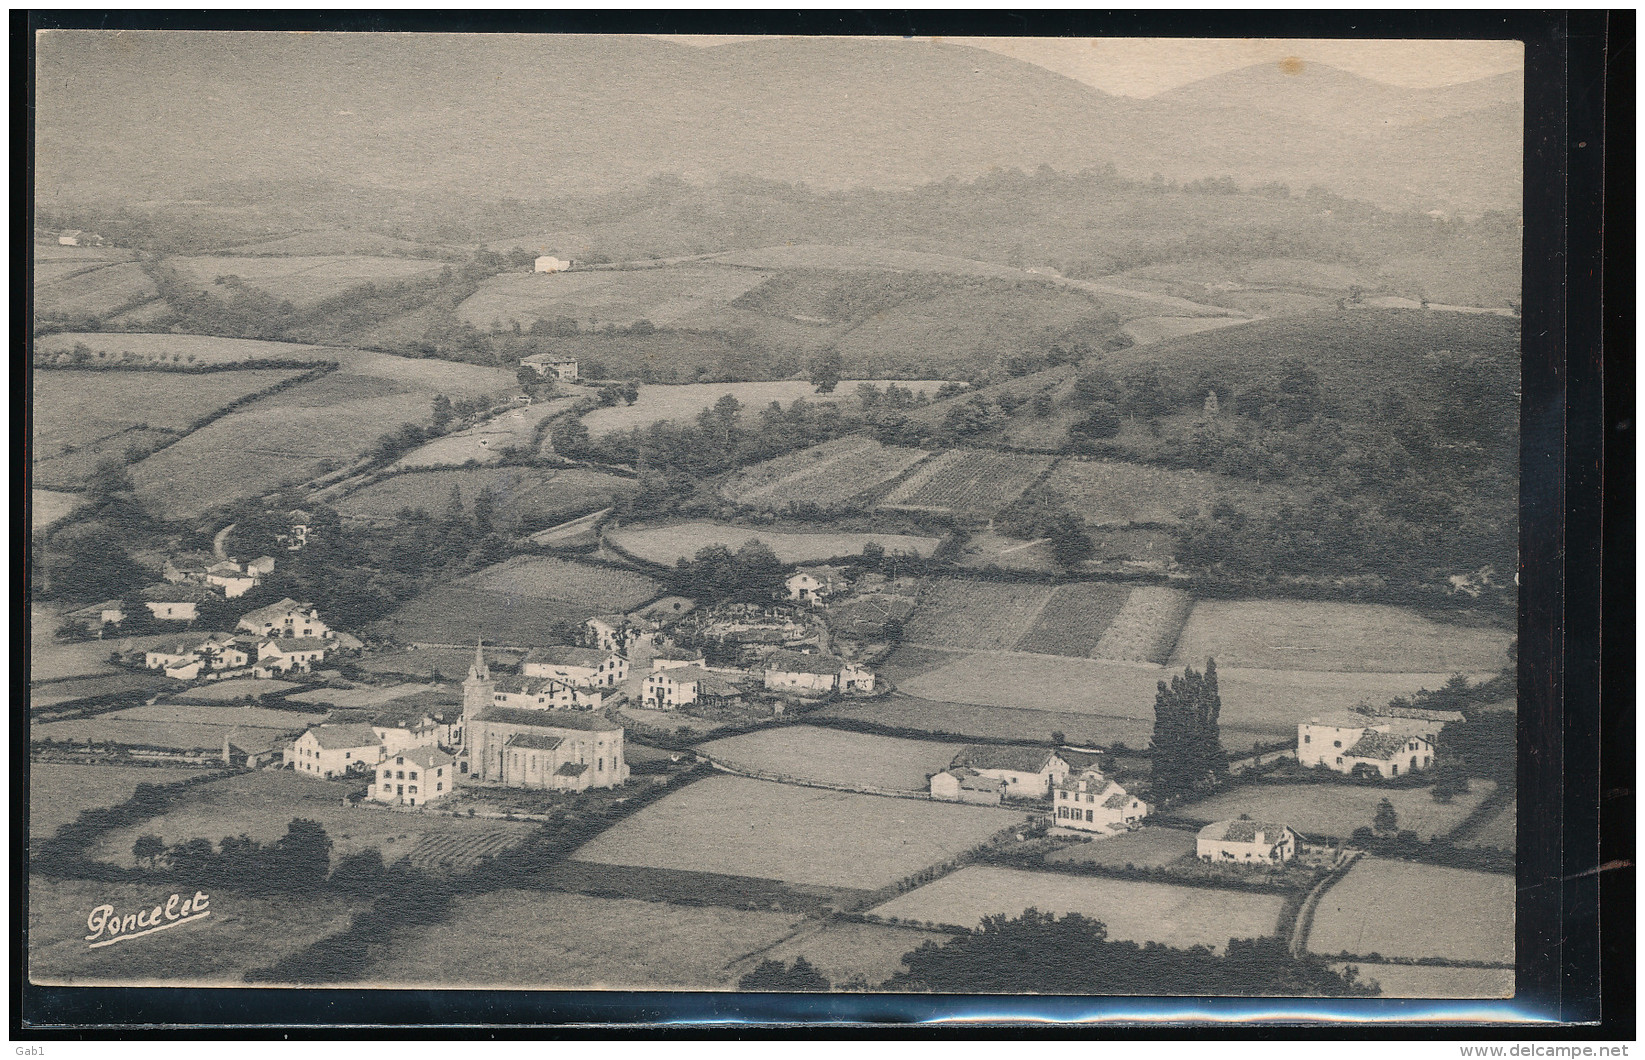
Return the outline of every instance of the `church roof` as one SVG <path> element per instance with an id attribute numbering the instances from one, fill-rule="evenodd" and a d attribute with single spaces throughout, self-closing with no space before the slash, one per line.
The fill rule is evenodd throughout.
<path id="1" fill-rule="evenodd" d="M 477 716 L 476 721 L 499 723 L 546 730 L 570 730 L 604 732 L 622 732 L 622 727 L 604 716 L 587 712 L 555 709 L 545 710 L 496 706 L 489 706 Z"/>

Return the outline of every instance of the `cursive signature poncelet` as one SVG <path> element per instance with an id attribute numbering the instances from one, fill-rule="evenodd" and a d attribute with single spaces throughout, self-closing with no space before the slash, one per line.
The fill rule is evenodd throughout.
<path id="1" fill-rule="evenodd" d="M 85 937 L 91 948 L 98 948 L 175 927 L 185 923 L 210 917 L 209 895 L 197 890 L 191 899 L 174 892 L 163 904 L 136 912 L 119 915 L 112 904 L 99 905 L 88 915 L 87 926 L 91 933 Z"/>

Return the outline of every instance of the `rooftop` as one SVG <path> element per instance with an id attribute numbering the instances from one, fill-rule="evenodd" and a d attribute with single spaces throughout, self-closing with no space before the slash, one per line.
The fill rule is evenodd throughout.
<path id="1" fill-rule="evenodd" d="M 298 602 L 288 597 L 277 602 L 249 612 L 242 616 L 241 622 L 259 625 L 279 619 L 292 612 L 301 612 L 306 613 L 312 610 L 310 605 Z"/>
<path id="2" fill-rule="evenodd" d="M 393 756 L 396 759 L 403 758 L 425 768 L 433 768 L 454 763 L 454 757 L 433 746 L 422 746 L 400 752 Z"/>
<path id="3" fill-rule="evenodd" d="M 824 675 L 838 675 L 844 667 L 844 661 L 831 655 L 811 654 L 779 650 L 771 655 L 765 662 L 765 671 L 770 672 L 794 673 Z"/>
<path id="4" fill-rule="evenodd" d="M 538 733 L 516 733 L 506 741 L 505 746 L 542 750 L 554 750 L 564 742 L 562 737 Z"/>
<path id="5" fill-rule="evenodd" d="M 303 651 L 325 651 L 336 647 L 336 642 L 327 639 L 311 637 L 305 638 L 299 637 L 293 638 L 273 637 L 264 643 L 273 642 L 281 652 L 288 653 Z"/>
<path id="6" fill-rule="evenodd" d="M 973 745 L 963 748 L 954 759 L 952 765 L 956 767 L 968 767 L 974 769 L 991 769 L 1030 773 L 1039 773 L 1045 769 L 1054 753 L 1050 750 L 1041 748 L 988 746 Z"/>
<path id="7" fill-rule="evenodd" d="M 569 645 L 554 645 L 534 648 L 522 659 L 521 665 L 530 664 L 558 665 L 597 668 L 611 658 L 611 652 Z"/>
<path id="8" fill-rule="evenodd" d="M 579 711 L 551 709 L 545 710 L 491 706 L 482 711 L 476 720 L 549 730 L 568 730 L 602 732 L 622 732 L 622 727 L 602 715 Z"/>
<path id="9" fill-rule="evenodd" d="M 215 593 L 199 585 L 183 582 L 178 583 L 159 583 L 149 586 L 142 590 L 141 595 L 146 602 L 159 603 L 202 603 L 215 601 L 222 598 Z"/>
<path id="10" fill-rule="evenodd" d="M 1396 718 L 1451 723 L 1464 721 L 1464 715 L 1458 711 L 1413 707 L 1402 707 L 1384 706 L 1373 708 L 1360 708 L 1360 713 L 1376 717 Z"/>
<path id="11" fill-rule="evenodd" d="M 1411 734 L 1368 732 L 1357 742 L 1344 752 L 1344 756 L 1387 762 L 1404 751 L 1408 740 L 1412 738 Z"/>
<path id="12" fill-rule="evenodd" d="M 1198 833 L 1200 838 L 1226 842 L 1275 844 L 1281 841 L 1288 825 L 1242 819 L 1209 823 Z"/>
<path id="13" fill-rule="evenodd" d="M 346 724 L 323 724 L 308 730 L 322 749 L 349 749 L 368 746 L 381 747 L 381 741 L 369 725 L 361 723 L 350 723 Z"/>

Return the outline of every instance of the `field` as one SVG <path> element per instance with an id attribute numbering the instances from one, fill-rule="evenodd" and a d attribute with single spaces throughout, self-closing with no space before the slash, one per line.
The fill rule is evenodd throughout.
<path id="1" fill-rule="evenodd" d="M 30 516 L 31 530 L 37 532 L 48 527 L 65 518 L 84 502 L 83 496 L 73 493 L 68 493 L 42 489 L 31 489 L 30 494 Z"/>
<path id="2" fill-rule="evenodd" d="M 101 675 L 119 672 L 108 660 L 115 651 L 146 650 L 155 646 L 196 638 L 203 641 L 210 633 L 201 631 L 184 636 L 176 633 L 133 637 L 113 637 L 103 640 L 59 641 L 54 634 L 62 620 L 57 612 L 35 605 L 30 610 L 29 678 L 33 683 L 46 682 L 72 677 Z"/>
<path id="3" fill-rule="evenodd" d="M 1061 566 L 1056 562 L 1049 539 L 1024 541 L 985 529 L 979 529 L 968 536 L 955 557 L 955 563 L 962 568 L 979 569 L 995 566 L 1005 570 L 1028 571 L 1053 574 L 1061 570 Z"/>
<path id="4" fill-rule="evenodd" d="M 1128 321 L 1121 331 L 1132 339 L 1134 345 L 1141 345 L 1244 322 L 1240 318 L 1220 317 L 1186 317 L 1158 316 L 1154 317 L 1141 317 Z"/>
<path id="5" fill-rule="evenodd" d="M 1139 586 L 1133 590 L 1097 643 L 1091 654 L 1095 658 L 1126 662 L 1164 663 L 1170 656 L 1193 605 L 1192 599 L 1183 591 L 1157 586 Z M 1197 664 L 1203 667 L 1204 659 Z"/>
<path id="6" fill-rule="evenodd" d="M 379 234 L 375 232 L 333 229 L 298 233 L 270 240 L 235 246 L 223 253 L 237 257 L 271 255 L 375 255 L 408 256 L 435 251 L 446 252 L 449 248 L 416 243 Z"/>
<path id="7" fill-rule="evenodd" d="M 525 328 L 540 320 L 572 319 L 589 331 L 610 324 L 627 327 L 643 319 L 665 328 L 694 313 L 723 307 L 764 280 L 759 272 L 713 265 L 689 264 L 661 268 L 579 271 L 552 274 L 506 273 L 483 280 L 478 291 L 457 308 L 459 317 L 483 330 L 517 322 Z"/>
<path id="8" fill-rule="evenodd" d="M 1284 822 L 1305 836 L 1346 838 L 1357 828 L 1370 826 L 1380 800 L 1387 798 L 1395 808 L 1399 830 L 1414 830 L 1422 839 L 1447 835 L 1496 789 L 1491 781 L 1471 779 L 1469 793 L 1455 796 L 1449 804 L 1434 801 L 1428 789 L 1389 789 L 1331 784 L 1282 784 L 1249 786 L 1175 808 L 1173 814 L 1195 820 L 1216 821 L 1248 814 L 1255 819 Z"/>
<path id="9" fill-rule="evenodd" d="M 805 726 L 791 726 L 761 730 L 700 745 L 698 750 L 729 766 L 844 786 L 925 792 L 929 776 L 948 767 L 961 747 L 957 744 L 900 739 Z"/>
<path id="10" fill-rule="evenodd" d="M 217 297 L 227 298 L 234 287 L 225 277 L 239 277 L 240 285 L 303 308 L 367 283 L 382 285 L 439 272 L 445 266 L 444 262 L 421 259 L 343 255 L 315 256 L 256 256 L 248 257 L 214 256 L 165 258 L 163 265 L 176 271 L 181 278 Z"/>
<path id="11" fill-rule="evenodd" d="M 647 577 L 628 571 L 540 557 L 517 557 L 452 583 L 438 586 L 417 597 L 382 623 L 386 632 L 401 641 L 459 645 L 479 637 L 501 644 L 554 644 L 556 625 L 567 622 L 580 623 L 591 615 L 626 611 L 658 594 L 660 585 Z"/>
<path id="12" fill-rule="evenodd" d="M 1069 458 L 1061 461 L 1046 480 L 1046 486 L 1064 496 L 1070 509 L 1084 518 L 1088 525 L 1176 524 L 1209 511 L 1218 500 L 1227 500 L 1248 514 L 1255 511 L 1256 492 L 1222 476 L 1201 472 L 1170 469 L 1130 463 Z"/>
<path id="13" fill-rule="evenodd" d="M 1230 938 L 1257 937 L 1274 934 L 1283 902 L 1282 896 L 1053 873 L 1041 873 L 988 866 L 969 866 L 872 909 L 873 914 L 910 923 L 948 924 L 971 929 L 987 916 L 1002 913 L 1014 917 L 1031 908 L 1060 915 L 1076 912 L 1107 924 L 1110 939 L 1143 943 L 1151 941 L 1182 949 L 1201 944 L 1222 951 Z"/>
<path id="14" fill-rule="evenodd" d="M 473 659 L 473 647 L 453 647 L 392 650 L 376 650 L 363 653 L 357 664 L 361 670 L 374 675 L 401 676 L 422 679 L 459 679 L 465 674 Z M 523 653 L 504 651 L 487 647 L 487 660 L 493 665 L 514 666 Z"/>
<path id="15" fill-rule="evenodd" d="M 395 811 L 368 804 L 343 806 L 343 797 L 350 785 L 300 776 L 290 771 L 264 771 L 239 774 L 193 788 L 182 801 L 160 816 L 108 834 L 89 853 L 93 858 L 123 865 L 135 864 L 130 850 L 137 836 L 155 833 L 169 845 L 193 838 L 218 839 L 243 833 L 265 844 L 281 838 L 292 818 L 303 817 L 319 822 L 333 841 L 332 862 L 363 849 L 379 849 L 386 863 L 410 856 L 436 837 L 476 838 L 506 833 L 517 843 L 536 827 L 531 823 Z"/>
<path id="16" fill-rule="evenodd" d="M 842 921 L 828 924 L 820 931 L 800 934 L 759 955 L 759 960 L 770 959 L 789 964 L 802 956 L 837 988 L 854 980 L 876 987 L 905 967 L 902 958 L 928 941 L 942 944 L 952 937 L 945 934 L 891 926 Z"/>
<path id="17" fill-rule="evenodd" d="M 576 853 L 578 861 L 751 876 L 799 884 L 871 890 L 891 883 L 924 867 L 951 858 L 1024 819 L 1021 814 L 993 808 L 882 797 L 791 786 L 728 776 L 718 776 L 694 783 L 616 825 Z"/>
<path id="18" fill-rule="evenodd" d="M 63 353 L 80 343 L 116 362 L 123 357 L 137 361 L 170 361 L 174 355 L 191 364 L 240 364 L 270 359 L 316 363 L 342 360 L 359 355 L 337 348 L 303 344 L 221 337 L 163 333 L 131 333 L 71 332 L 39 336 L 35 347 L 43 353 Z"/>
<path id="19" fill-rule="evenodd" d="M 491 495 L 497 524 L 508 528 L 541 524 L 595 508 L 608 506 L 615 500 L 632 495 L 638 488 L 633 480 L 580 468 L 553 470 L 510 466 L 497 468 L 468 468 L 409 472 L 393 475 L 352 493 L 334 505 L 344 519 L 383 524 L 395 521 L 405 509 L 421 509 L 434 518 L 443 517 L 454 485 L 458 489 L 466 512 L 472 513 L 476 498 L 483 489 Z"/>
<path id="20" fill-rule="evenodd" d="M 141 783 L 163 785 L 177 782 L 195 774 L 193 770 L 103 765 L 81 765 L 31 761 L 28 766 L 29 788 L 28 830 L 31 839 L 38 840 L 52 835 L 62 826 L 76 819 L 83 810 L 117 805 L 125 801 Z"/>
<path id="21" fill-rule="evenodd" d="M 875 541 L 889 553 L 902 551 L 928 555 L 941 543 L 937 538 L 894 534 L 772 529 L 761 527 L 747 527 L 702 521 L 680 523 L 647 526 L 639 525 L 608 532 L 607 537 L 616 546 L 644 560 L 672 567 L 680 557 L 693 557 L 702 548 L 717 544 L 726 545 L 734 551 L 750 539 L 759 539 L 771 548 L 784 565 L 860 555 L 865 545 Z"/>
<path id="22" fill-rule="evenodd" d="M 1145 827 L 1138 830 L 1095 839 L 1087 843 L 1074 842 L 1048 854 L 1045 861 L 1053 863 L 1091 864 L 1123 869 L 1130 864 L 1139 867 L 1159 867 L 1196 854 L 1196 836 L 1193 832 L 1161 827 Z"/>
<path id="23" fill-rule="evenodd" d="M 1018 651 L 1084 657 L 1091 655 L 1103 633 L 1133 595 L 1131 587 L 1102 583 L 1075 583 L 1056 587 L 1035 622 L 1015 646 Z"/>
<path id="24" fill-rule="evenodd" d="M 237 678 L 224 681 L 209 682 L 180 692 L 174 698 L 180 701 L 214 703 L 238 701 L 246 697 L 259 698 L 276 695 L 300 686 L 293 683 L 275 679 Z"/>
<path id="25" fill-rule="evenodd" d="M 338 351 L 345 361 L 342 369 L 259 401 L 214 422 L 137 465 L 132 472 L 140 493 L 162 504 L 171 517 L 195 516 L 225 502 L 263 493 L 290 481 L 303 481 L 330 467 L 349 464 L 370 449 L 382 435 L 408 423 L 427 423 L 434 395 L 441 392 L 454 399 L 510 391 L 516 383 L 506 371 L 431 359 L 410 359 L 364 352 Z"/>
<path id="26" fill-rule="evenodd" d="M 353 909 L 337 899 L 322 896 L 295 902 L 287 898 L 252 898 L 225 891 L 209 893 L 209 917 L 129 943 L 91 949 L 85 940 L 87 915 L 104 902 L 125 913 L 164 903 L 174 890 L 190 898 L 195 889 L 184 884 L 173 885 L 95 882 L 31 876 L 27 887 L 29 980 L 41 984 L 131 986 L 150 984 L 241 986 L 246 971 L 266 966 L 348 926 Z"/>
<path id="27" fill-rule="evenodd" d="M 435 690 L 433 685 L 412 683 L 379 684 L 349 689 L 320 688 L 286 697 L 289 702 L 341 708 L 360 708 L 381 706 L 397 698 Z M 468 651 L 468 663 L 472 663 L 472 651 Z"/>
<path id="28" fill-rule="evenodd" d="M 29 703 L 32 712 L 82 700 L 116 694 L 137 692 L 148 693 L 161 692 L 178 687 L 178 683 L 155 672 L 121 672 L 74 678 L 30 686 Z"/>
<path id="29" fill-rule="evenodd" d="M 1459 845 L 1467 847 L 1494 847 L 1509 851 L 1517 850 L 1517 800 L 1510 799 L 1496 814 L 1489 818 L 1469 837 L 1459 841 Z"/>
<path id="30" fill-rule="evenodd" d="M 1151 738 L 1153 718 L 1122 718 L 1063 712 L 1050 709 L 1024 709 L 929 700 L 901 694 L 880 697 L 870 702 L 829 704 L 817 717 L 837 718 L 930 733 L 947 738 L 989 738 L 1028 742 L 1048 740 L 1052 732 L 1063 731 L 1068 742 L 1084 746 L 1107 746 L 1118 741 L 1134 748 L 1146 747 Z M 1243 739 L 1248 746 L 1253 735 L 1223 727 L 1223 741 Z"/>
<path id="31" fill-rule="evenodd" d="M 1051 457 L 1016 453 L 957 449 L 945 451 L 919 468 L 881 501 L 881 508 L 954 513 L 977 519 L 986 519 L 1014 500 L 1043 475 L 1053 462 Z"/>
<path id="32" fill-rule="evenodd" d="M 1053 593 L 1048 587 L 1040 585 L 933 578 L 922 587 L 918 607 L 905 626 L 905 641 L 912 644 L 954 649 L 1000 651 L 1011 650 L 1031 629 Z"/>
<path id="33" fill-rule="evenodd" d="M 922 450 L 884 446 L 869 436 L 851 435 L 753 466 L 731 477 L 720 488 L 720 496 L 742 505 L 776 509 L 797 501 L 826 507 L 841 504 L 894 479 L 929 454 Z"/>
<path id="34" fill-rule="evenodd" d="M 1284 600 L 1246 600 L 1242 601 L 1201 601 L 1196 605 L 1178 642 L 1175 659 L 1203 664 L 1205 656 L 1216 656 L 1219 666 L 1270 669 L 1365 672 L 1489 673 L 1505 665 L 1512 631 L 1434 621 L 1404 608 L 1380 605 L 1325 603 Z"/>
<path id="35" fill-rule="evenodd" d="M 225 738 L 248 750 L 261 750 L 284 743 L 286 735 L 295 736 L 316 722 L 316 716 L 300 712 L 200 704 L 167 704 L 139 707 L 78 719 L 39 723 L 31 726 L 30 738 L 34 741 L 111 743 L 187 751 L 199 750 L 220 753 Z"/>
<path id="36" fill-rule="evenodd" d="M 472 461 L 482 464 L 494 463 L 502 459 L 507 449 L 531 453 L 537 427 L 545 420 L 572 407 L 578 401 L 573 396 L 506 411 L 463 430 L 439 438 L 409 453 L 395 465 L 399 468 L 457 466 Z"/>
<path id="37" fill-rule="evenodd" d="M 1427 864 L 1365 857 L 1323 895 L 1313 919 L 1306 946 L 1314 953 L 1411 958 L 1428 957 L 1512 964 L 1515 950 L 1515 881 L 1513 876 L 1454 869 Z"/>
<path id="38" fill-rule="evenodd" d="M 727 394 L 741 403 L 745 424 L 751 423 L 760 411 L 773 402 L 787 406 L 801 398 L 814 405 L 829 403 L 856 408 L 859 404 L 855 391 L 861 380 L 842 380 L 832 394 L 817 394 L 813 383 L 795 380 L 764 382 L 659 384 L 641 384 L 636 404 L 595 409 L 582 417 L 582 422 L 594 436 L 641 427 L 657 422 L 692 422 L 701 411 L 712 407 Z M 894 381 L 917 392 L 923 389 L 936 390 L 938 382 L 890 380 L 874 382 L 878 387 Z"/>
<path id="39" fill-rule="evenodd" d="M 732 989 L 736 983 L 727 966 L 745 954 L 768 946 L 790 932 L 800 919 L 794 914 L 682 905 L 541 891 L 499 891 L 463 899 L 449 919 L 395 933 L 391 953 L 369 969 L 364 980 L 383 987 L 438 987 L 666 989 Z M 506 937 L 508 946 L 494 944 Z"/>
<path id="40" fill-rule="evenodd" d="M 39 319 L 55 319 L 109 316 L 136 304 L 150 301 L 158 296 L 158 289 L 141 266 L 135 262 L 109 265 L 53 279 L 37 277 L 35 291 L 35 313 Z"/>
<path id="41" fill-rule="evenodd" d="M 1387 964 L 1352 962 L 1362 981 L 1377 981 L 1381 987 L 1381 996 L 1397 998 L 1510 998 L 1515 990 L 1515 971 L 1511 968 L 1481 968 Z M 1348 965 L 1336 965 L 1332 968 L 1339 972 Z"/>

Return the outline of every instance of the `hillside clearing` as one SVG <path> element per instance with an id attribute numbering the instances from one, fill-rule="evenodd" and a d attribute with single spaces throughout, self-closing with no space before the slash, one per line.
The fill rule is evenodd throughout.
<path id="1" fill-rule="evenodd" d="M 672 567 L 681 557 L 692 558 L 703 547 L 723 544 L 734 551 L 749 540 L 760 540 L 773 550 L 782 563 L 791 564 L 860 555 L 867 544 L 876 543 L 888 553 L 909 552 L 928 557 L 940 543 L 938 538 L 894 534 L 772 529 L 699 521 L 683 523 L 627 526 L 607 533 L 607 539 L 616 547 L 651 563 Z"/>

